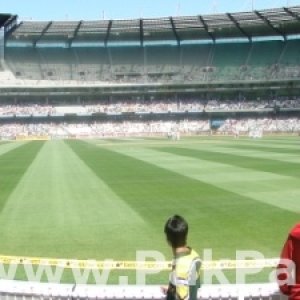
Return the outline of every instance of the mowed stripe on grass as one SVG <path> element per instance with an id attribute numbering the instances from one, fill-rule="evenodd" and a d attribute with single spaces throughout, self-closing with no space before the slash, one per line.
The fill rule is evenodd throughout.
<path id="1" fill-rule="evenodd" d="M 60 141 L 45 142 L 43 147 L 20 181 L 15 187 L 7 202 L 0 219 L 1 254 L 67 258 L 98 259 L 105 258 L 118 257 L 120 252 L 117 246 L 124 238 L 123 230 L 125 223 L 128 229 L 128 241 L 134 238 L 135 228 L 144 226 L 143 219 L 119 198 L 84 164 L 64 142 Z"/>
<path id="2" fill-rule="evenodd" d="M 206 147 L 201 145 L 201 150 L 207 150 L 211 152 L 223 153 L 249 157 L 252 158 L 257 158 L 265 160 L 265 159 L 270 160 L 270 159 L 285 162 L 296 163 L 300 164 L 300 149 L 296 149 L 292 147 L 286 148 L 278 147 L 274 148 L 270 146 L 264 146 L 250 145 L 252 144 L 246 145 L 242 144 L 238 143 L 234 143 L 218 145 L 212 148 L 211 146 Z M 187 148 L 197 149 L 197 151 L 200 147 L 191 145 Z"/>
<path id="3" fill-rule="evenodd" d="M 206 149 L 204 150 L 199 147 L 198 149 L 194 149 L 183 147 L 163 147 L 158 150 L 160 151 L 190 157 L 198 158 L 204 160 L 220 163 L 263 172 L 267 172 L 280 175 L 293 177 L 300 178 L 300 162 L 298 163 L 285 162 L 269 158 L 264 157 L 264 154 L 252 156 L 245 154 L 245 152 L 233 152 L 229 150 L 215 149 Z"/>
<path id="4" fill-rule="evenodd" d="M 297 218 L 296 214 L 255 201 L 251 199 L 196 179 L 185 176 L 166 168 L 162 161 L 158 162 L 160 153 L 152 150 L 151 156 L 145 148 L 124 147 L 118 146 L 112 148 L 98 147 L 82 142 L 70 142 L 73 149 L 90 167 L 94 169 L 105 182 L 125 201 L 142 215 L 151 225 L 155 229 L 162 234 L 165 219 L 173 213 L 184 214 L 191 224 L 191 242 L 197 249 L 210 248 L 214 250 L 215 258 L 234 257 L 236 249 L 254 249 L 262 251 L 266 256 L 277 255 L 281 246 L 282 240 L 291 224 Z M 174 165 L 183 164 L 180 168 L 184 169 L 184 161 L 177 160 L 169 153 L 169 162 Z M 157 247 L 163 249 L 164 240 L 157 240 Z M 144 158 L 148 154 L 148 161 Z M 168 156 L 162 158 L 168 160 Z M 274 230 L 274 221 L 276 229 Z"/>
<path id="5" fill-rule="evenodd" d="M 13 191 L 27 169 L 34 160 L 36 155 L 40 150 L 43 144 L 42 142 L 34 142 L 30 143 L 8 143 L 0 146 L 0 213 L 6 204 L 6 203 L 9 196 Z"/>
<path id="6" fill-rule="evenodd" d="M 281 154 L 284 156 L 289 156 L 289 154 L 294 154 L 299 160 L 300 150 L 300 145 L 299 148 L 289 147 L 271 147 L 267 145 L 262 145 L 264 146 L 253 144 L 244 145 L 238 144 L 239 145 L 231 144 L 225 144 L 227 145 L 222 145 L 222 147 L 227 148 L 234 149 L 242 151 L 254 151 L 272 153 L 276 153 Z"/>
<path id="7" fill-rule="evenodd" d="M 256 160 L 252 157 L 247 157 L 244 153 L 237 156 L 228 153 L 216 152 L 215 145 L 211 145 L 211 151 L 208 145 L 200 144 L 197 149 L 180 148 L 176 145 L 168 148 L 164 147 L 148 148 L 143 150 L 131 147 L 121 147 L 115 150 L 137 158 L 197 180 L 207 183 L 240 195 L 249 197 L 255 200 L 294 212 L 300 212 L 299 200 L 300 194 L 299 179 L 284 175 L 280 175 L 280 170 L 276 168 L 277 163 L 286 168 L 285 163 L 272 160 L 268 160 L 264 159 Z M 262 161 L 269 167 L 265 171 L 260 163 Z M 276 173 L 270 173 L 270 166 L 276 171 Z M 296 171 L 292 170 L 293 175 L 298 175 Z M 189 147 L 197 147 L 194 145 L 189 145 Z M 258 165 L 258 170 L 254 167 Z M 256 156 L 260 155 L 256 152 Z M 200 148 L 205 150 L 199 150 Z"/>
<path id="8" fill-rule="evenodd" d="M 300 175 L 300 163 L 295 163 L 284 161 L 284 154 L 276 155 L 278 159 L 274 159 L 274 154 L 270 153 L 247 150 L 242 151 L 237 149 L 232 150 L 212 147 L 212 149 L 204 148 L 206 149 L 184 148 L 175 147 L 173 148 L 160 148 L 160 151 L 165 151 L 169 154 L 171 153 L 186 157 L 199 159 L 214 163 L 225 164 L 232 167 L 226 173 L 222 172 L 219 177 L 224 178 L 227 182 L 228 188 L 260 201 L 299 213 L 300 209 L 299 201 L 300 195 L 299 179 Z M 239 168 L 245 174 L 243 175 L 239 172 L 235 172 L 234 167 Z M 293 155 L 293 159 L 299 161 L 299 156 Z M 233 168 L 233 173 L 229 171 Z"/>
<path id="9" fill-rule="evenodd" d="M 0 143 L 0 155 L 2 155 L 10 151 L 20 147 L 28 143 L 29 142 L 4 142 Z"/>
<path id="10" fill-rule="evenodd" d="M 8 200 L 0 217 L 1 253 L 6 254 L 76 258 L 94 258 L 135 259 L 135 250 L 160 250 L 170 259 L 170 251 L 163 236 L 163 226 L 167 217 L 174 213 L 184 214 L 191 226 L 190 243 L 201 253 L 202 248 L 213 248 L 214 259 L 229 257 L 234 258 L 236 249 L 260 250 L 267 256 L 277 256 L 289 229 L 299 218 L 299 214 L 276 208 L 276 197 L 269 198 L 271 206 L 261 202 L 271 188 L 273 193 L 281 197 L 284 191 L 291 196 L 291 191 L 299 192 L 297 177 L 240 166 L 225 160 L 202 159 L 201 154 L 194 156 L 171 152 L 191 147 L 196 153 L 203 145 L 197 139 L 176 143 L 160 141 L 164 152 L 159 151 L 160 145 L 154 148 L 152 142 L 142 141 L 138 145 L 134 142 L 118 143 L 108 146 L 104 143 L 99 147 L 92 143 L 77 141 L 59 141 L 46 142 L 41 150 L 35 149 L 34 145 L 44 145 L 37 143 L 29 143 L 0 156 L 4 157 L 13 151 L 8 166 L 28 156 L 26 168 L 11 187 Z M 219 140 L 206 141 L 205 150 L 214 149 Z M 10 174 L 10 169 L 4 169 L 0 174 Z M 248 159 L 242 149 L 239 155 Z M 255 155 L 259 155 L 259 151 L 255 149 Z M 292 198 L 299 199 L 296 193 Z M 25 148 L 32 154 L 26 154 Z M 292 203 L 290 199 L 286 203 Z"/>

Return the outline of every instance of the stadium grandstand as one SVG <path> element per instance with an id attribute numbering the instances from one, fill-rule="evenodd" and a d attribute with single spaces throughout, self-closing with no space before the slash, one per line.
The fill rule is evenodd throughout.
<path id="1" fill-rule="evenodd" d="M 56 137 L 121 136 L 125 134 L 143 135 L 162 134 L 172 131 L 195 134 L 206 134 L 216 132 L 223 134 L 239 131 L 249 135 L 249 129 L 259 127 L 262 132 L 282 132 L 299 133 L 300 45 L 300 6 L 248 12 L 146 19 L 81 21 L 19 21 L 16 15 L 1 15 L 0 117 L 2 138 L 13 138 L 17 136 L 38 135 Z M 64 126 L 66 117 L 68 125 Z"/>

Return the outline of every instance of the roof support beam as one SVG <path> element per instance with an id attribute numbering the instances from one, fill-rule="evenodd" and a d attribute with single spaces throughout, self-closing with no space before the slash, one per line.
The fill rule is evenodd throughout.
<path id="1" fill-rule="evenodd" d="M 38 42 L 39 41 L 41 40 L 43 36 L 47 31 L 49 29 L 53 22 L 51 20 L 45 27 L 42 31 L 40 35 L 37 39 L 33 41 L 33 47 L 37 47 L 36 46 Z"/>
<path id="2" fill-rule="evenodd" d="M 283 37 L 286 42 L 286 38 L 287 39 L 285 34 L 280 30 L 274 26 L 272 24 L 269 20 L 270 19 L 268 19 L 259 12 L 256 10 L 254 10 L 254 13 L 261 19 L 275 32 L 279 35 Z"/>
<path id="3" fill-rule="evenodd" d="M 216 39 L 214 35 L 209 31 L 208 26 L 202 16 L 199 15 L 198 18 L 199 16 L 199 20 L 205 29 L 208 35 L 209 35 L 213 42 L 215 42 Z"/>
<path id="4" fill-rule="evenodd" d="M 12 15 L 12 16 L 8 18 L 5 22 L 0 24 L 0 27 L 4 26 L 5 27 L 9 27 L 9 28 L 13 27 L 17 25 L 17 15 Z"/>
<path id="5" fill-rule="evenodd" d="M 142 48 L 144 44 L 144 34 L 143 23 L 143 19 L 141 19 L 139 20 L 140 34 L 140 44 Z"/>
<path id="6" fill-rule="evenodd" d="M 227 15 L 231 21 L 232 21 L 242 34 L 248 38 L 249 42 L 251 42 L 252 38 L 250 35 L 245 32 L 243 28 L 241 28 L 241 27 L 237 20 L 229 13 L 227 13 Z"/>
<path id="7" fill-rule="evenodd" d="M 2 25 L 0 26 L 4 26 L 5 34 L 5 38 L 6 40 L 8 36 L 19 27 L 20 27 L 23 22 L 19 22 L 21 23 L 17 24 L 17 15 L 15 15 L 10 18 Z"/>
<path id="8" fill-rule="evenodd" d="M 110 20 L 108 24 L 106 35 L 104 40 L 104 44 L 106 48 L 109 39 L 110 33 L 112 26 L 112 20 Z"/>
<path id="9" fill-rule="evenodd" d="M 72 37 L 69 41 L 69 48 L 70 48 L 74 40 L 77 36 L 79 30 L 83 22 L 82 19 L 78 24 L 75 29 Z"/>
<path id="10" fill-rule="evenodd" d="M 176 26 L 172 17 L 170 17 L 170 21 L 174 35 L 177 42 L 177 45 L 180 46 L 180 39 L 177 32 L 176 27 Z"/>

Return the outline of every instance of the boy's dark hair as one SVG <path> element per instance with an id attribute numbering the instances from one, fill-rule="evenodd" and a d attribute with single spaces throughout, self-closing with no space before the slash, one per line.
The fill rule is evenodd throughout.
<path id="1" fill-rule="evenodd" d="M 176 248 L 185 246 L 186 244 L 188 232 L 188 224 L 184 218 L 178 215 L 174 215 L 168 219 L 165 225 L 164 231 L 166 235 L 166 237 L 172 248 Z"/>

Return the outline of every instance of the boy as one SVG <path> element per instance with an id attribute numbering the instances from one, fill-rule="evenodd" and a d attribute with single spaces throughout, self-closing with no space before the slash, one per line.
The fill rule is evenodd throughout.
<path id="1" fill-rule="evenodd" d="M 178 215 L 174 215 L 167 220 L 164 230 L 168 243 L 172 248 L 173 255 L 174 257 L 172 267 L 172 271 L 170 275 L 170 279 L 168 288 L 163 288 L 163 291 L 166 295 L 167 300 L 197 300 L 197 291 L 200 286 L 200 279 L 199 272 L 201 264 L 201 261 L 197 253 L 189 247 L 187 245 L 188 225 L 184 218 Z"/>

